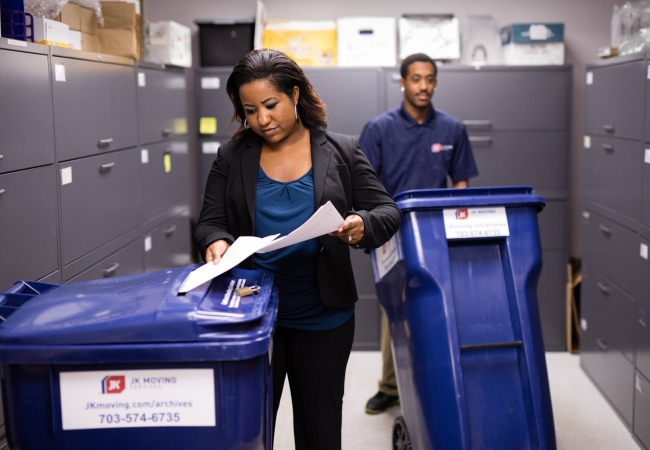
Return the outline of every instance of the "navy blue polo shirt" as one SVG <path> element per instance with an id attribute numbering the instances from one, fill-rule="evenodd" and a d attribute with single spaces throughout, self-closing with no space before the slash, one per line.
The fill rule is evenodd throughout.
<path id="1" fill-rule="evenodd" d="M 440 110 L 431 107 L 423 123 L 419 124 L 407 113 L 403 106 L 386 112 L 371 120 L 364 128 L 359 140 L 359 146 L 369 160 L 389 194 L 393 196 L 407 190 L 416 189 L 447 188 L 447 176 L 451 178 L 452 182 L 467 180 L 478 175 L 476 166 L 468 136 L 462 123 L 458 120 Z"/>

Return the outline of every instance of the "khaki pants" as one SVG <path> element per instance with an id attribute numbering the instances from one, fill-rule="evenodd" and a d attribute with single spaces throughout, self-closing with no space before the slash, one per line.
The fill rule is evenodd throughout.
<path id="1" fill-rule="evenodd" d="M 387 316 L 382 307 L 381 310 L 381 342 L 380 346 L 382 354 L 383 360 L 382 377 L 379 382 L 379 391 L 387 395 L 394 396 L 398 396 L 398 391 L 395 371 L 392 352 L 390 333 Z"/>

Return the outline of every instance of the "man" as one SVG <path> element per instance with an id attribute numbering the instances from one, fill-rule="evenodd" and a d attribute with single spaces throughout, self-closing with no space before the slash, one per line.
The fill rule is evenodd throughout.
<path id="1" fill-rule="evenodd" d="M 413 189 L 448 188 L 447 177 L 451 177 L 453 188 L 463 188 L 469 185 L 468 180 L 478 174 L 469 140 L 463 125 L 460 121 L 433 107 L 431 100 L 437 84 L 437 66 L 431 58 L 424 54 L 414 54 L 402 61 L 400 85 L 404 98 L 402 106 L 386 112 L 370 121 L 364 128 L 359 141 L 360 146 L 373 166 L 383 184 L 390 195 Z M 386 314 L 382 312 L 382 330 L 381 347 L 383 359 L 383 371 L 378 393 L 367 402 L 366 413 L 376 414 L 384 411 L 390 407 L 399 404 L 399 400 Z"/>

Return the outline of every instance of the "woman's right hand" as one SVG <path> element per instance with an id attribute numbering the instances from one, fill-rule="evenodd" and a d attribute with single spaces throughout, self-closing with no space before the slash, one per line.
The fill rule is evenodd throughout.
<path id="1" fill-rule="evenodd" d="M 228 242 L 224 240 L 218 240 L 209 245 L 206 251 L 205 258 L 206 263 L 218 264 L 223 256 L 230 246 Z"/>

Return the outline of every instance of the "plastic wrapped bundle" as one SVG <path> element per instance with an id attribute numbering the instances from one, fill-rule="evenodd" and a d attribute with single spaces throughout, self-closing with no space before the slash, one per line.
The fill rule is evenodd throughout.
<path id="1" fill-rule="evenodd" d="M 650 3 L 645 0 L 639 0 L 641 1 L 627 2 L 620 6 L 616 5 L 614 7 L 611 25 L 611 45 L 614 47 L 619 47 L 627 41 L 633 39 L 638 40 L 638 36 L 634 35 L 641 29 L 650 27 Z"/>
<path id="2" fill-rule="evenodd" d="M 58 16 L 63 8 L 68 2 L 68 0 L 25 0 L 25 12 L 31 13 L 35 17 L 53 19 Z M 98 17 L 99 24 L 103 26 L 103 20 L 100 0 L 73 0 L 70 2 L 86 8 L 92 9 Z"/>

